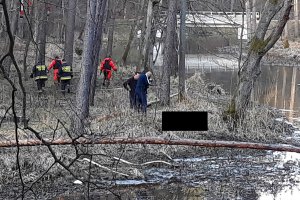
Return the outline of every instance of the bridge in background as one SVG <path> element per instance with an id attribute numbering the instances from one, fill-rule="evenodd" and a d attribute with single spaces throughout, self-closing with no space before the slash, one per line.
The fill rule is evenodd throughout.
<path id="1" fill-rule="evenodd" d="M 191 12 L 187 12 L 186 19 L 186 26 L 189 27 L 203 27 L 224 28 L 237 28 L 238 30 L 238 39 L 240 37 L 242 29 L 243 27 L 243 38 L 241 39 L 247 39 L 247 20 L 246 13 L 244 12 L 222 12 L 200 11 L 189 11 Z M 260 13 L 257 11 L 255 15 L 256 21 L 258 23 L 260 17 Z M 177 24 L 180 25 L 180 16 L 178 13 L 177 18 Z M 167 12 L 163 12 L 162 15 L 166 17 Z M 251 18 L 253 17 L 251 12 Z"/>

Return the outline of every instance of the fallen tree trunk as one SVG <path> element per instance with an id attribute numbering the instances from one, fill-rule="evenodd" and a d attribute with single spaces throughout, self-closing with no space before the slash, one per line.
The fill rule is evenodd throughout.
<path id="1" fill-rule="evenodd" d="M 175 140 L 153 137 L 139 137 L 135 138 L 119 137 L 113 138 L 100 138 L 96 139 L 80 138 L 76 140 L 67 139 L 47 140 L 43 142 L 39 140 L 19 140 L 19 147 L 27 146 L 50 145 L 61 145 L 84 144 L 144 144 L 167 145 L 181 145 L 188 146 L 211 147 L 216 147 L 239 148 L 258 149 L 263 150 L 286 151 L 300 153 L 300 147 L 284 144 L 271 144 L 257 143 L 245 142 L 227 141 L 205 140 L 183 139 L 179 139 Z M 16 147 L 17 145 L 16 141 L 13 140 L 9 141 L 0 141 L 0 147 Z"/>

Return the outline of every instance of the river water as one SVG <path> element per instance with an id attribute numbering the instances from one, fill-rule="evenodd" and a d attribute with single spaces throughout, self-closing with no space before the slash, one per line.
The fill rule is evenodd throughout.
<path id="1" fill-rule="evenodd" d="M 261 74 L 256 83 L 254 91 L 252 96 L 252 100 L 262 104 L 268 105 L 279 109 L 286 114 L 286 117 L 292 122 L 296 122 L 300 120 L 299 116 L 300 108 L 300 79 L 300 72 L 299 68 L 294 67 L 274 66 L 261 66 Z M 214 82 L 222 86 L 227 92 L 232 93 L 235 85 L 236 85 L 237 70 L 232 70 L 218 69 L 214 68 L 212 69 L 205 69 L 203 73 L 206 80 Z"/>
<path id="2" fill-rule="evenodd" d="M 275 66 L 265 66 L 261 65 L 261 74 L 256 83 L 254 91 L 253 90 L 252 100 L 262 104 L 271 106 L 281 110 L 291 124 L 299 124 L 300 118 L 300 80 L 299 82 L 300 74 L 299 68 L 295 67 Z M 205 80 L 214 82 L 221 85 L 227 92 L 232 93 L 235 85 L 236 85 L 237 70 L 219 69 L 214 68 L 212 69 L 207 69 L 203 71 Z M 263 200 L 283 200 L 300 199 L 300 192 L 298 183 L 294 186 L 289 185 L 289 181 L 285 181 L 286 187 L 284 187 L 278 192 L 272 194 L 272 191 L 265 192 L 261 192 L 256 199 Z M 288 162 L 294 162 L 298 163 L 300 156 L 300 154 L 294 153 L 282 153 L 274 152 L 273 155 L 281 155 L 281 160 L 278 165 Z M 290 176 L 295 178 L 296 182 L 299 182 L 300 176 L 298 172 L 299 166 L 297 163 L 296 168 L 297 173 L 291 173 Z M 299 137 L 297 133 L 294 133 L 295 137 Z"/>

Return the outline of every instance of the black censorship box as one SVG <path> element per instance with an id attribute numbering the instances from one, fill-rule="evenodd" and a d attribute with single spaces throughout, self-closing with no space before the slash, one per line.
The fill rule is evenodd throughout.
<path id="1" fill-rule="evenodd" d="M 197 111 L 163 111 L 162 114 L 162 131 L 207 131 L 208 129 L 208 114 L 207 112 Z"/>

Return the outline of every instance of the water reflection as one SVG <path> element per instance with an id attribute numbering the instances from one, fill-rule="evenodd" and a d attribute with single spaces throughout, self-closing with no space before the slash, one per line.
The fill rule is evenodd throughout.
<path id="1" fill-rule="evenodd" d="M 277 191 L 267 191 L 263 193 L 260 194 L 260 198 L 257 200 L 299 200 L 300 196 L 300 190 L 299 185 L 300 180 L 299 173 L 299 169 L 300 168 L 296 167 L 294 173 L 293 171 L 290 175 L 293 179 L 287 178 L 289 179 L 284 180 L 283 184 L 287 186 L 281 189 L 283 190 Z M 287 164 L 290 164 L 291 166 L 295 165 L 295 166 L 299 165 L 300 155 L 299 153 L 290 152 L 282 153 L 276 152 L 275 151 L 274 156 L 279 156 L 280 158 L 280 162 L 278 162 L 277 167 L 278 168 L 285 168 Z M 292 185 L 291 182 L 295 182 L 295 185 Z"/>
<path id="2" fill-rule="evenodd" d="M 261 69 L 262 72 L 255 86 L 253 93 L 254 100 L 260 103 L 281 109 L 290 122 L 296 123 L 300 120 L 299 111 L 300 110 L 299 103 L 300 98 L 299 91 L 299 86 L 296 78 L 299 77 L 299 70 L 295 67 L 273 66 L 262 66 Z M 288 178 L 283 184 L 288 185 L 278 192 L 277 190 L 273 191 L 271 190 L 260 193 L 259 200 L 291 200 L 300 198 L 300 194 L 299 183 L 295 186 L 290 186 L 290 181 Z M 216 70 L 212 72 L 205 72 L 204 75 L 206 80 L 214 82 L 221 85 L 227 92 L 232 93 L 236 84 L 237 71 L 226 71 Z M 281 156 L 282 161 L 275 167 L 284 169 L 283 163 L 292 162 L 299 159 L 300 155 L 296 153 L 273 153 Z M 297 168 L 296 174 L 290 174 L 295 180 L 292 181 L 300 182 Z"/>
<path id="3" fill-rule="evenodd" d="M 261 69 L 262 72 L 255 85 L 255 89 L 253 91 L 253 99 L 258 102 L 267 105 L 281 109 L 285 113 L 287 118 L 291 121 L 299 120 L 299 113 L 300 109 L 299 100 L 300 100 L 299 87 L 297 80 L 297 77 L 300 77 L 299 70 L 295 67 L 273 66 L 262 66 Z M 204 71 L 204 76 L 205 80 L 214 82 L 221 85 L 228 93 L 232 94 L 236 86 L 237 80 L 237 70 L 224 70 L 216 69 L 211 71 L 210 70 Z"/>

